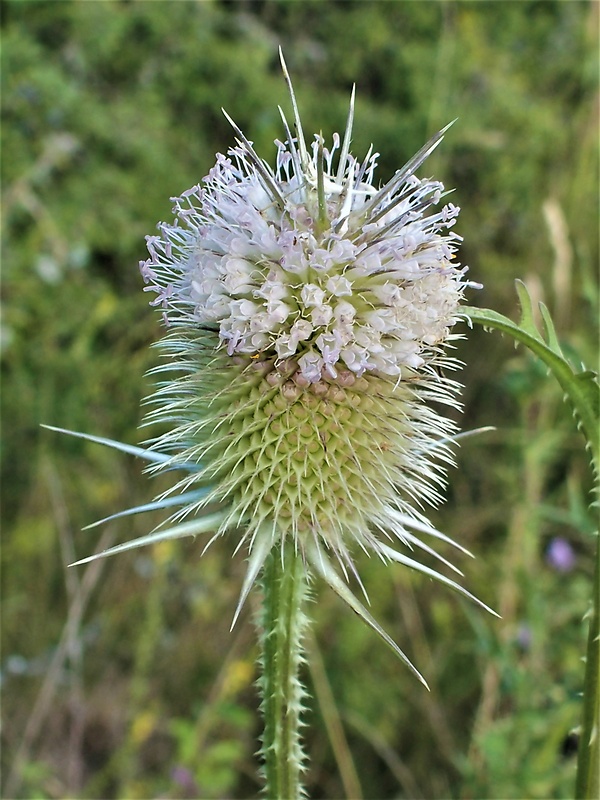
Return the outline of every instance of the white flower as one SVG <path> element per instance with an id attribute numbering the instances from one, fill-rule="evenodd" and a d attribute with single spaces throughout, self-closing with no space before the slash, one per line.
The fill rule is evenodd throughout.
<path id="1" fill-rule="evenodd" d="M 375 184 L 376 152 L 359 161 L 349 153 L 353 115 L 353 97 L 343 143 L 337 134 L 329 151 L 319 135 L 307 149 L 292 89 L 296 138 L 282 115 L 287 141 L 279 143 L 275 170 L 262 160 L 236 124 L 237 145 L 218 159 L 203 182 L 174 200 L 175 222 L 159 224 L 160 236 L 147 237 L 150 258 L 141 264 L 142 274 L 171 331 L 161 343 L 166 352 L 179 376 L 158 386 L 150 421 L 167 422 L 171 430 L 158 438 L 152 448 L 171 456 L 166 466 L 193 468 L 174 490 L 193 491 L 179 518 L 217 505 L 222 511 L 216 534 L 235 529 L 252 554 L 240 605 L 272 548 L 290 539 L 306 560 L 363 618 L 389 640 L 331 567 L 326 553 L 333 553 L 344 571 L 354 570 L 353 554 L 360 549 L 423 571 L 468 594 L 460 586 L 389 546 L 394 538 L 405 547 L 433 552 L 424 538 L 450 541 L 423 518 L 421 505 L 438 503 L 454 424 L 424 404 L 429 398 L 456 408 L 458 386 L 441 372 L 458 366 L 442 349 L 453 337 L 467 272 L 454 259 L 460 237 L 451 231 L 460 209 L 443 201 L 443 184 L 413 174 L 444 137 L 442 130 L 380 189 Z"/>

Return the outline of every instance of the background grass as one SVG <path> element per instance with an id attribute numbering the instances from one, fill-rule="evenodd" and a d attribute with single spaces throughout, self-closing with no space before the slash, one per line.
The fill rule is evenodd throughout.
<path id="1" fill-rule="evenodd" d="M 150 391 L 144 373 L 156 360 L 150 346 L 161 334 L 159 316 L 148 308 L 137 266 L 156 221 L 170 217 L 170 198 L 198 181 L 234 138 L 219 109 L 224 106 L 266 158 L 274 156 L 273 138 L 283 136 L 276 104 L 289 107 L 276 53 L 281 43 L 292 73 L 307 132 L 342 130 L 353 81 L 358 93 L 353 151 L 361 156 L 372 141 L 381 154 L 379 178 L 384 181 L 437 130 L 456 116 L 458 120 L 424 170 L 456 188 L 463 261 L 485 288 L 470 300 L 514 316 L 516 276 L 551 308 L 564 349 L 593 368 L 598 360 L 597 2 L 163 2 L 13 2 L 3 2 L 2 173 L 4 200 L 2 363 L 3 621 L 3 796 L 19 798 L 246 798 L 259 794 L 254 758 L 259 730 L 251 607 L 231 635 L 228 630 L 244 570 L 243 554 L 231 560 L 232 541 L 219 541 L 200 559 L 202 541 L 164 545 L 67 572 L 65 564 L 102 546 L 144 533 L 160 519 L 131 519 L 80 533 L 85 524 L 158 493 L 132 458 L 39 429 L 43 422 L 137 443 L 140 399 Z M 495 424 L 497 431 L 465 440 L 450 481 L 448 504 L 431 516 L 435 524 L 474 551 L 478 560 L 462 562 L 466 585 L 503 615 L 498 622 L 428 581 L 365 559 L 359 562 L 376 616 L 415 660 L 433 688 L 427 695 L 384 646 L 327 591 L 315 585 L 315 634 L 307 680 L 315 697 L 306 736 L 312 761 L 307 783 L 313 798 L 545 798 L 573 796 L 573 729 L 579 721 L 585 632 L 581 621 L 590 595 L 594 521 L 588 510 L 591 480 L 580 436 L 545 370 L 498 335 L 474 330 L 457 350 L 464 362 L 464 429 Z M 547 550 L 560 537 L 573 557 L 559 568 Z"/>

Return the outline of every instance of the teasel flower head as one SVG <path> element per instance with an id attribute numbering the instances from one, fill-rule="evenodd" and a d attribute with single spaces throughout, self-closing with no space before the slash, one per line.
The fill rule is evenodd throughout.
<path id="1" fill-rule="evenodd" d="M 174 199 L 174 221 L 158 225 L 158 235 L 146 237 L 150 257 L 140 265 L 147 291 L 157 293 L 151 304 L 161 307 L 168 332 L 159 344 L 166 356 L 147 420 L 167 428 L 150 446 L 164 457 L 156 469 L 184 469 L 184 476 L 162 501 L 183 506 L 171 519 L 174 531 L 198 532 L 208 511 L 215 538 L 227 532 L 235 546 L 249 551 L 248 569 L 236 615 L 272 549 L 291 545 L 304 559 L 307 571 L 320 576 L 409 663 L 350 589 L 348 578 L 359 580 L 354 559 L 360 551 L 409 566 L 472 596 L 449 578 L 421 563 L 414 553 L 424 550 L 454 569 L 431 545 L 441 542 L 455 544 L 426 520 L 423 509 L 440 503 L 455 425 L 429 403 L 457 409 L 459 385 L 445 374 L 459 366 L 447 353 L 468 281 L 455 256 L 460 237 L 452 231 L 460 209 L 446 200 L 443 184 L 414 174 L 444 137 L 441 130 L 381 188 L 376 187 L 376 154 L 371 148 L 362 161 L 350 154 L 354 106 L 353 91 L 345 135 L 327 147 L 321 135 L 306 143 L 290 79 L 283 64 L 293 106 L 294 134 L 281 111 L 285 136 L 277 145 L 276 166 L 271 168 L 229 116 L 238 141 L 225 156 L 221 154 L 203 182 Z"/>

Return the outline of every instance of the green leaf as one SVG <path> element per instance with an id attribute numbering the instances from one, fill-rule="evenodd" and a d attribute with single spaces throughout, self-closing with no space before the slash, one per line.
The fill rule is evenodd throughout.
<path id="1" fill-rule="evenodd" d="M 576 371 L 563 355 L 547 308 L 540 303 L 540 310 L 544 324 L 546 339 L 543 338 L 534 323 L 531 299 L 524 284 L 517 280 L 516 286 L 521 306 L 521 318 L 518 324 L 501 314 L 492 310 L 468 307 L 463 310 L 464 315 L 471 321 L 507 334 L 526 346 L 542 360 L 556 378 L 572 405 L 577 419 L 591 453 L 592 461 L 597 476 L 600 472 L 600 440 L 599 433 L 600 411 L 600 390 L 597 373 L 590 371 Z"/>

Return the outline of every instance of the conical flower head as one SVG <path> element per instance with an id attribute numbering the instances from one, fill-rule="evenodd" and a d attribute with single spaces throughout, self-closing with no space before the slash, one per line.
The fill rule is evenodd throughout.
<path id="1" fill-rule="evenodd" d="M 457 384 L 441 374 L 457 364 L 443 352 L 453 333 L 466 280 L 454 257 L 459 238 L 451 230 L 460 209 L 442 201 L 445 189 L 438 181 L 418 179 L 414 173 L 442 139 L 442 130 L 382 188 L 375 188 L 376 152 L 359 161 L 349 153 L 353 114 L 353 97 L 343 142 L 336 134 L 330 150 L 318 135 L 308 149 L 290 83 L 296 134 L 294 138 L 282 112 L 286 141 L 278 143 L 275 169 L 262 160 L 236 124 L 237 145 L 218 159 L 204 181 L 174 200 L 174 223 L 160 223 L 158 236 L 147 237 L 150 258 L 140 265 L 148 290 L 155 292 L 170 331 L 161 343 L 170 361 L 158 371 L 176 368 L 180 374 L 161 383 L 151 401 L 157 406 L 148 419 L 167 422 L 170 430 L 153 442 L 153 449 L 171 454 L 166 466 L 193 466 L 176 488 L 191 498 L 179 517 L 217 506 L 222 512 L 216 535 L 235 529 L 239 546 L 246 541 L 252 554 L 242 601 L 271 549 L 289 540 L 356 610 L 359 605 L 330 566 L 327 554 L 333 554 L 344 570 L 353 569 L 353 555 L 359 548 L 437 575 L 388 545 L 392 540 L 433 552 L 421 535 L 445 539 L 421 514 L 422 505 L 438 503 L 454 425 L 427 404 L 431 401 L 456 407 Z"/>

